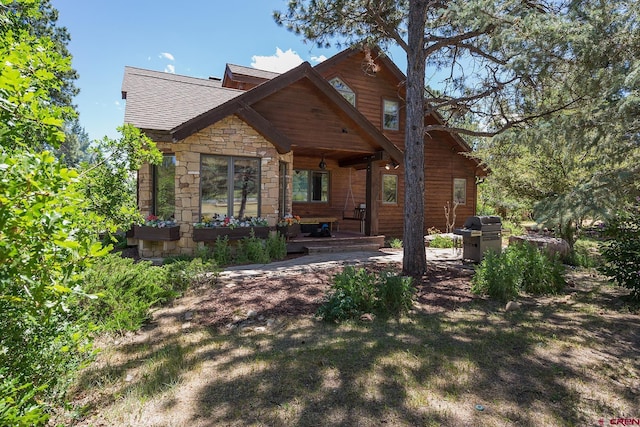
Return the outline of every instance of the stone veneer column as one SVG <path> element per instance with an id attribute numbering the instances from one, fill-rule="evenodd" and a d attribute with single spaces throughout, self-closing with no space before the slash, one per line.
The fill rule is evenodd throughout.
<path id="1" fill-rule="evenodd" d="M 239 118 L 233 115 L 177 143 L 158 143 L 158 148 L 165 153 L 174 153 L 176 157 L 176 201 L 175 218 L 180 227 L 180 240 L 174 245 L 147 242 L 139 245 L 142 257 L 154 257 L 175 254 L 192 254 L 198 245 L 192 239 L 193 223 L 199 221 L 200 173 L 200 154 L 252 157 L 261 159 L 260 193 L 261 197 L 261 216 L 269 220 L 269 225 L 274 226 L 281 215 L 278 211 L 279 185 L 279 162 L 283 161 L 292 164 L 293 156 L 291 152 L 280 155 L 272 144 Z M 139 205 L 142 214 L 146 216 L 150 212 L 152 192 L 151 167 L 145 166 L 139 171 Z M 291 176 L 288 176 L 288 192 L 292 192 Z M 291 193 L 287 199 L 291 204 Z"/>

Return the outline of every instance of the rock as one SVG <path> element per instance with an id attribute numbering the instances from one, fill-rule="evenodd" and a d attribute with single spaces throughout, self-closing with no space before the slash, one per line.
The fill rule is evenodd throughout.
<path id="1" fill-rule="evenodd" d="M 520 309 L 521 308 L 520 304 L 515 301 L 510 301 L 506 304 L 505 311 L 509 312 L 512 311 L 516 311 Z"/>
<path id="2" fill-rule="evenodd" d="M 247 318 L 252 318 L 256 317 L 258 313 L 256 312 L 258 311 L 253 310 L 249 310 L 247 313 Z"/>
<path id="3" fill-rule="evenodd" d="M 133 375 L 129 374 L 128 373 L 125 379 L 126 382 L 129 382 L 133 381 Z"/>
<path id="4" fill-rule="evenodd" d="M 551 256 L 558 254 L 562 259 L 568 256 L 570 252 L 570 247 L 567 241 L 560 238 L 556 238 L 539 234 L 529 234 L 531 235 L 511 236 L 509 238 L 509 244 L 520 242 L 525 242 L 547 252 Z"/>
<path id="5" fill-rule="evenodd" d="M 360 320 L 366 322 L 373 322 L 374 318 L 374 316 L 370 313 L 366 313 L 360 316 Z"/>
<path id="6" fill-rule="evenodd" d="M 193 319 L 193 312 L 191 311 L 187 311 L 184 315 L 184 319 L 185 321 L 189 321 Z"/>

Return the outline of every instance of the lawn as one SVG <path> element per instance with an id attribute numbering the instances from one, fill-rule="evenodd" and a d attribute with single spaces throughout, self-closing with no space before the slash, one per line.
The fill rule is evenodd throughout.
<path id="1" fill-rule="evenodd" d="M 432 271 L 433 282 L 424 281 L 418 288 L 416 308 L 404 318 L 330 324 L 316 320 L 313 313 L 335 270 L 285 276 L 224 280 L 197 290 L 154 313 L 154 321 L 138 333 L 120 337 L 103 337 L 98 341 L 102 350 L 96 361 L 83 372 L 71 395 L 72 405 L 54 420 L 68 425 L 97 426 L 317 426 L 328 425 L 355 426 L 557 426 L 609 424 L 611 419 L 640 417 L 640 318 L 636 309 L 625 303 L 626 291 L 609 285 L 589 269 L 570 272 L 566 290 L 558 296 L 520 298 L 521 310 L 506 312 L 504 305 L 469 294 L 469 271 L 445 267 Z M 258 287 L 275 298 L 252 298 L 252 289 Z M 305 309 L 291 311 L 298 304 Z"/>

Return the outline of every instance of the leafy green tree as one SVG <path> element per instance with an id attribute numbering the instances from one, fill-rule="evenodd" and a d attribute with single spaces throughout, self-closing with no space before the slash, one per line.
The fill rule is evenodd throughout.
<path id="1" fill-rule="evenodd" d="M 92 160 L 81 164 L 78 186 L 88 203 L 88 209 L 102 218 L 102 232 L 128 229 L 134 223 L 139 222 L 140 216 L 137 207 L 136 189 L 133 175 L 144 163 L 157 164 L 162 163 L 162 155 L 156 147 L 155 143 L 148 138 L 138 129 L 130 125 L 125 125 L 117 129 L 122 135 L 117 139 L 104 138 L 100 141 L 96 141 L 96 145 L 92 150 Z"/>
<path id="2" fill-rule="evenodd" d="M 307 1 L 291 0 L 285 13 L 275 12 L 275 20 L 307 39 L 322 45 L 345 42 L 349 45 L 376 44 L 383 47 L 396 44 L 407 53 L 405 170 L 406 180 L 416 183 L 405 190 L 404 235 L 404 273 L 415 276 L 425 274 L 426 263 L 423 240 L 424 214 L 424 133 L 438 130 L 472 135 L 491 136 L 571 105 L 575 100 L 571 84 L 565 77 L 566 63 L 572 56 L 571 43 L 577 30 L 567 18 L 568 9 L 560 2 L 505 0 L 456 0 L 448 2 L 420 0 L 384 0 L 373 2 L 366 0 L 323 0 Z M 431 69 L 447 72 L 439 93 L 425 96 L 425 70 L 427 66 Z M 459 116 L 473 113 L 482 125 L 482 130 L 471 129 L 457 125 Z M 544 82 L 553 79 L 566 83 L 561 97 L 550 95 Z M 443 119 L 442 123 L 424 125 L 424 114 L 438 112 Z"/>
<path id="3" fill-rule="evenodd" d="M 97 240 L 98 232 L 103 227 L 104 219 L 94 211 L 80 188 L 78 172 L 63 165 L 45 146 L 57 150 L 64 139 L 63 124 L 65 119 L 73 116 L 73 109 L 61 98 L 56 102 L 52 97 L 63 90 L 64 78 L 70 71 L 70 58 L 63 55 L 51 38 L 43 34 L 35 34 L 31 24 L 39 20 L 48 3 L 33 0 L 17 0 L 0 4 L 0 135 L 0 313 L 0 388 L 10 399 L 3 399 L 0 414 L 0 425 L 35 425 L 47 422 L 42 407 L 63 393 L 68 380 L 87 354 L 89 347 L 86 325 L 79 325 L 69 319 L 67 304 L 70 294 L 82 295 L 82 275 L 93 259 L 106 253 L 111 248 L 102 246 Z"/>

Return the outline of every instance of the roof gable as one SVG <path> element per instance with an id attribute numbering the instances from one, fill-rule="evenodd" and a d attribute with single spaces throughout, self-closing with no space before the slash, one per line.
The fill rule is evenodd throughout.
<path id="1" fill-rule="evenodd" d="M 278 92 L 286 90 L 296 83 L 304 80 L 314 88 L 316 93 L 328 100 L 334 105 L 344 119 L 354 125 L 370 144 L 380 150 L 386 151 L 392 159 L 399 163 L 403 162 L 403 153 L 391 142 L 356 109 L 333 88 L 309 63 L 305 62 L 299 66 L 260 85 L 180 125 L 171 130 L 174 140 L 181 140 L 203 129 L 232 114 L 238 114 L 257 130 L 264 129 L 267 124 L 267 119 L 259 120 L 258 117 L 263 117 L 252 107 L 257 103 Z M 280 145 L 279 150 L 286 150 L 288 143 Z M 262 123 L 255 123 L 256 118 Z M 275 128 L 271 130 L 277 132 Z"/>
<path id="2" fill-rule="evenodd" d="M 281 74 L 274 72 L 232 64 L 227 64 L 222 82 L 222 86 L 232 88 L 247 90 L 274 78 Z"/>

